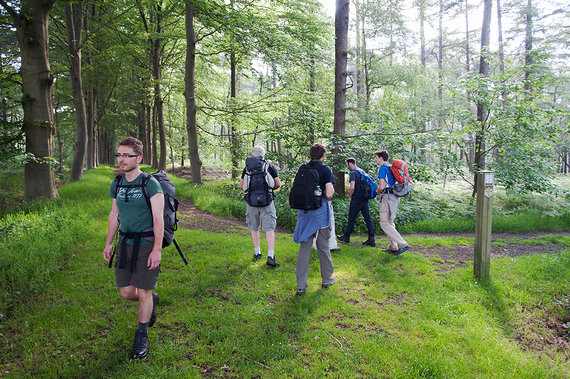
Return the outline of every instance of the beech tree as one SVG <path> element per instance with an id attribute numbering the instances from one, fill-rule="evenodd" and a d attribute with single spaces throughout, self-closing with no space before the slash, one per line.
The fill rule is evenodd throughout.
<path id="1" fill-rule="evenodd" d="M 55 0 L 23 0 L 17 4 L 18 8 L 4 0 L 0 0 L 0 4 L 9 14 L 15 27 L 21 56 L 22 98 L 22 106 L 24 114 L 23 129 L 26 139 L 26 151 L 28 158 L 25 168 L 24 198 L 31 199 L 42 196 L 48 198 L 57 197 L 54 173 L 50 164 L 53 158 L 53 142 L 55 130 L 53 123 L 53 75 L 51 71 L 48 53 L 49 47 L 48 18 Z"/>

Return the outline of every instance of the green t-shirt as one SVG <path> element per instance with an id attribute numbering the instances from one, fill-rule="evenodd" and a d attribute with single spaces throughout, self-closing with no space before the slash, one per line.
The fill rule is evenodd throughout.
<path id="1" fill-rule="evenodd" d="M 134 187 L 128 188 L 120 187 L 117 195 L 116 190 L 117 181 L 115 179 L 111 185 L 109 195 L 117 200 L 117 205 L 119 210 L 120 230 L 126 233 L 130 232 L 135 233 L 141 232 L 147 229 L 152 228 L 153 224 L 152 212 L 150 207 L 147 203 L 142 192 L 142 187 Z M 155 178 L 151 177 L 146 186 L 150 199 L 157 193 L 164 193 L 159 183 Z M 142 178 L 144 173 L 142 173 L 133 182 L 128 182 L 124 176 L 121 185 L 136 185 L 141 184 Z M 127 243 L 134 244 L 134 239 L 127 239 Z M 151 242 L 141 238 L 141 244 Z M 125 201 L 125 193 L 127 196 L 128 201 Z"/>

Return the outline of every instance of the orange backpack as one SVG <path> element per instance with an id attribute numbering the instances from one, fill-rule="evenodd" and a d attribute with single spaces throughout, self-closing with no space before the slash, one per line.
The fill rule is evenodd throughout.
<path id="1" fill-rule="evenodd" d="M 394 194 L 399 197 L 407 196 L 411 192 L 411 188 L 409 172 L 408 165 L 402 160 L 394 159 L 390 168 L 395 180 L 393 191 Z"/>

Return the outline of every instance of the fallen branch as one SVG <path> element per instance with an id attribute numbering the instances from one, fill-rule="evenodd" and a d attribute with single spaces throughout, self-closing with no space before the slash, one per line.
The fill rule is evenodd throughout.
<path id="1" fill-rule="evenodd" d="M 325 332 L 339 344 L 342 349 L 343 347 L 343 346 L 340 341 L 333 336 L 327 331 Z"/>
<path id="2" fill-rule="evenodd" d="M 245 359 L 257 364 L 265 368 L 269 369 L 271 368 L 259 362 L 255 361 L 251 359 L 246 356 L 244 356 Z"/>

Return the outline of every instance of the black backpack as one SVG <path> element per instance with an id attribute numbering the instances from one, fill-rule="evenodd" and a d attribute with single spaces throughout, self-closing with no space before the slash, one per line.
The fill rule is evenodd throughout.
<path id="1" fill-rule="evenodd" d="M 177 249 L 184 263 L 188 264 L 181 250 L 174 237 L 174 233 L 177 229 L 177 225 L 178 219 L 176 214 L 180 201 L 175 198 L 175 186 L 163 170 L 151 174 L 144 173 L 140 183 L 136 185 L 126 185 L 122 184 L 124 175 L 119 175 L 115 178 L 116 182 L 116 196 L 121 188 L 130 188 L 141 187 L 143 195 L 150 209 L 151 206 L 150 199 L 146 186 L 151 177 L 155 178 L 161 186 L 164 194 L 164 208 L 163 212 L 164 224 L 164 232 L 162 244 L 163 249 L 173 243 Z M 119 234 L 124 237 L 133 238 L 136 240 L 147 237 L 154 237 L 154 233 L 152 227 L 138 233 L 124 233 L 119 230 Z M 136 254 L 133 253 L 131 272 L 133 271 Z M 128 202 L 127 191 L 125 194 L 125 202 Z M 112 257 L 108 266 L 111 267 L 112 263 Z M 138 251 L 138 245 L 136 250 Z"/>
<path id="2" fill-rule="evenodd" d="M 258 156 L 246 158 L 246 162 L 243 188 L 246 192 L 245 197 L 244 197 L 248 205 L 255 207 L 264 207 L 270 205 L 274 198 L 273 188 L 275 185 L 274 179 L 268 171 L 269 165 L 262 157 Z"/>
<path id="3" fill-rule="evenodd" d="M 311 167 L 307 163 L 301 165 L 295 177 L 292 189 L 290 193 L 289 200 L 290 207 L 294 209 L 306 210 L 314 210 L 320 208 L 322 203 L 322 190 L 319 185 L 320 183 L 320 177 L 317 171 L 323 167 L 323 163 L 318 163 Z"/>

